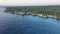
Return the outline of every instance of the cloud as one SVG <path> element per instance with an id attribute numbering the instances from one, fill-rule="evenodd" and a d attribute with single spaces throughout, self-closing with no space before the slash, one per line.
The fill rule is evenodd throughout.
<path id="1" fill-rule="evenodd" d="M 60 4 L 60 0 L 0 0 L 0 5 L 51 5 L 55 4 L 56 5 Z"/>

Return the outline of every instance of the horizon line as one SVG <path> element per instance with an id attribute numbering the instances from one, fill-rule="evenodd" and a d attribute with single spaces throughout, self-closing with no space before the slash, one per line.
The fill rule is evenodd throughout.
<path id="1" fill-rule="evenodd" d="M 1 6 L 60 6 L 60 5 L 0 5 Z"/>

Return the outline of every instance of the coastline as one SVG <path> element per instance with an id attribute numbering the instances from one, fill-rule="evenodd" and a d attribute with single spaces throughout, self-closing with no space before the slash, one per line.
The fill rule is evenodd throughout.
<path id="1" fill-rule="evenodd" d="M 45 18 L 52 18 L 60 20 L 60 17 L 58 17 L 55 15 L 56 16 L 51 15 L 47 15 L 41 14 L 34 14 L 30 12 L 24 13 L 26 12 L 15 12 L 13 14 L 23 15 L 21 16 L 26 15 L 30 15 L 37 16 Z M 10 13 L 12 12 L 7 12 Z"/>

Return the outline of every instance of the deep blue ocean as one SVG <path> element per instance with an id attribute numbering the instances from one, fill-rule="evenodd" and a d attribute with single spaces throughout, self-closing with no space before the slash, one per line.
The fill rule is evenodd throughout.
<path id="1" fill-rule="evenodd" d="M 42 18 L 37 16 L 27 15 L 23 16 L 15 14 L 6 13 L 3 11 L 7 8 L 4 7 L 1 7 L 0 10 L 0 34 L 60 34 L 60 20 L 53 19 L 51 18 Z"/>

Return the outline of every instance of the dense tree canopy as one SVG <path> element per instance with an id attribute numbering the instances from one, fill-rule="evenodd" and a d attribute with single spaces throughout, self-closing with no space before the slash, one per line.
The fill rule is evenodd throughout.
<path id="1" fill-rule="evenodd" d="M 19 7 L 7 7 L 6 13 L 7 12 L 13 12 L 11 13 L 18 12 L 30 12 L 35 14 L 39 14 L 50 15 L 58 15 L 56 16 L 60 17 L 60 6 L 21 6 Z"/>

